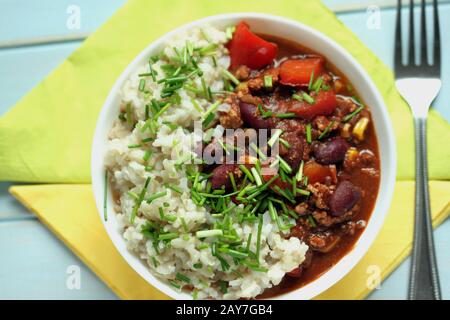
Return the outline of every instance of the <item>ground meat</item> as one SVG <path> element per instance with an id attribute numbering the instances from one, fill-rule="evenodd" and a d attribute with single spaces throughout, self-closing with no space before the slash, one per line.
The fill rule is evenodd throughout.
<path id="1" fill-rule="evenodd" d="M 261 98 L 253 96 L 250 94 L 245 94 L 241 95 L 238 95 L 240 100 L 245 103 L 252 104 L 256 106 L 260 104 L 262 104 L 262 102 Z"/>
<path id="2" fill-rule="evenodd" d="M 240 108 L 238 104 L 236 103 L 232 103 L 231 106 L 230 110 L 227 112 L 219 112 L 219 120 L 221 125 L 226 129 L 236 129 L 242 127 L 243 123 L 240 112 Z"/>
<path id="3" fill-rule="evenodd" d="M 307 242 L 312 250 L 317 251 L 324 253 L 330 252 L 337 244 L 341 237 L 335 233 L 329 230 L 325 231 L 312 233 L 307 237 Z"/>
<path id="4" fill-rule="evenodd" d="M 264 71 L 257 76 L 248 80 L 248 88 L 252 91 L 257 91 L 261 90 L 264 86 L 264 76 L 268 76 L 272 77 L 272 86 L 275 86 L 276 82 L 277 84 L 279 80 L 279 69 L 277 68 L 271 68 L 269 69 Z"/>
<path id="5" fill-rule="evenodd" d="M 311 197 L 310 200 L 317 208 L 325 210 L 328 209 L 328 202 L 330 197 L 335 189 L 335 186 L 328 186 L 324 184 L 318 183 L 314 183 L 313 185 L 309 184 L 307 188 L 311 193 Z"/>
<path id="6" fill-rule="evenodd" d="M 295 207 L 295 211 L 299 216 L 303 216 L 308 214 L 308 204 L 306 202 L 302 202 Z"/>
<path id="7" fill-rule="evenodd" d="M 367 174 L 366 175 L 374 178 L 375 177 L 379 177 L 379 171 L 374 168 L 362 168 L 361 171 L 361 173 Z"/>
<path id="8" fill-rule="evenodd" d="M 354 235 L 358 226 L 354 221 L 347 221 L 340 226 L 340 232 L 344 235 Z"/>
<path id="9" fill-rule="evenodd" d="M 329 227 L 335 224 L 337 224 L 350 220 L 359 210 L 359 205 L 357 204 L 350 210 L 345 213 L 341 216 L 337 217 L 331 216 L 327 211 L 321 210 L 317 210 L 312 213 L 312 215 L 316 221 L 318 225 L 325 227 Z"/>
<path id="10" fill-rule="evenodd" d="M 300 239 L 303 242 L 309 233 L 309 228 L 306 226 L 301 224 L 297 224 L 296 226 L 292 228 L 290 233 L 290 237 L 296 237 Z"/>
<path id="11" fill-rule="evenodd" d="M 234 74 L 237 79 L 240 80 L 246 80 L 249 78 L 250 74 L 250 68 L 245 65 L 241 65 L 241 66 L 237 68 Z"/>
<path id="12" fill-rule="evenodd" d="M 337 103 L 337 107 L 335 110 L 334 115 L 340 118 L 342 118 L 348 114 L 354 111 L 358 108 L 358 106 L 351 98 L 340 96 L 339 95 L 336 97 Z"/>

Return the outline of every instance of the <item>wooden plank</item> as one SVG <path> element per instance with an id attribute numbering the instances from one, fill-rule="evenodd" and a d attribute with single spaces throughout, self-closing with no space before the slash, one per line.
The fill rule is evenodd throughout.
<path id="1" fill-rule="evenodd" d="M 86 34 L 92 32 L 96 29 L 119 8 L 127 1 L 125 0 L 61 0 L 57 1 L 51 0 L 42 0 L 38 1 L 28 0 L 0 0 L 0 43 L 6 44 L 12 41 L 35 39 L 57 36 Z M 74 23 L 78 15 L 80 24 Z"/>
<path id="2" fill-rule="evenodd" d="M 0 299 L 116 299 L 115 295 L 67 248 L 48 230 L 37 220 L 17 221 L 0 224 L 0 249 L 2 260 L 0 267 Z M 79 269 L 80 289 L 72 285 L 66 285 L 70 275 L 74 276 Z"/>
<path id="3" fill-rule="evenodd" d="M 8 189 L 13 183 L 7 182 L 0 182 L 0 221 L 7 221 L 17 219 L 17 220 L 28 219 L 36 219 L 34 215 L 32 214 L 17 201 L 17 200 L 8 194 Z"/>

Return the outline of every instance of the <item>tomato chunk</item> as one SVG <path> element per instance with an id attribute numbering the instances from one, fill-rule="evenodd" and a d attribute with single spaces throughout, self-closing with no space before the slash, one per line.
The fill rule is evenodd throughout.
<path id="1" fill-rule="evenodd" d="M 321 183 L 325 183 L 327 179 L 327 177 L 332 180 L 333 184 L 337 182 L 336 169 L 329 166 L 325 166 L 317 163 L 317 162 L 312 161 L 305 164 L 303 172 L 304 175 L 308 177 L 308 182 L 310 183 L 314 183 L 318 182 Z"/>
<path id="2" fill-rule="evenodd" d="M 301 101 L 293 103 L 289 108 L 289 112 L 295 113 L 298 117 L 303 118 L 308 120 L 320 115 L 330 115 L 336 109 L 337 105 L 336 95 L 334 91 L 330 90 L 328 91 L 319 91 L 319 93 L 313 97 L 315 101 L 311 104 L 305 101 Z"/>
<path id="3" fill-rule="evenodd" d="M 320 57 L 310 57 L 312 58 L 285 60 L 280 66 L 280 82 L 285 85 L 298 86 L 308 86 L 312 74 L 314 71 L 314 79 L 318 78 L 318 77 L 323 71 L 324 59 Z"/>
<path id="4" fill-rule="evenodd" d="M 263 39 L 251 32 L 248 25 L 244 22 L 240 22 L 236 27 L 232 40 L 229 42 L 228 47 L 230 53 L 231 63 L 230 69 L 234 69 L 241 65 L 245 65 L 252 69 L 260 69 L 271 63 L 275 59 L 277 52 L 277 45 Z"/>
<path id="5" fill-rule="evenodd" d="M 279 192 L 275 189 L 275 186 L 277 186 L 282 190 L 288 189 L 292 189 L 292 185 L 284 181 L 279 177 L 278 177 L 271 183 L 270 188 L 277 193 Z M 276 173 L 276 171 L 270 172 L 269 170 L 269 173 L 267 173 L 263 172 L 262 175 L 264 182 L 268 182 L 271 178 L 273 178 Z"/>

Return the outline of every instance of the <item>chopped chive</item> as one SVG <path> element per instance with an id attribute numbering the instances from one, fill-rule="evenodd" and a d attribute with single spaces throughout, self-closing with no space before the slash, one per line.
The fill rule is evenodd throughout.
<path id="1" fill-rule="evenodd" d="M 310 77 L 310 78 L 308 86 L 308 90 L 311 91 L 313 82 L 314 80 L 314 71 L 312 71 Z"/>
<path id="2" fill-rule="evenodd" d="M 268 75 L 265 75 L 264 78 L 264 87 L 267 88 L 272 88 L 273 85 L 272 80 L 272 76 Z"/>
<path id="3" fill-rule="evenodd" d="M 250 171 L 245 166 L 241 164 L 242 165 L 239 165 L 240 170 L 246 175 L 251 182 L 255 182 L 255 180 Z"/>
<path id="4" fill-rule="evenodd" d="M 167 185 L 166 187 L 180 194 L 184 193 L 183 192 L 180 187 L 179 187 L 175 185 Z"/>
<path id="5" fill-rule="evenodd" d="M 354 117 L 361 112 L 364 107 L 365 106 L 361 106 L 356 109 L 356 110 L 351 113 L 347 115 L 343 118 L 343 122 L 347 122 L 353 118 Z"/>
<path id="6" fill-rule="evenodd" d="M 246 251 L 248 252 L 250 251 L 250 247 L 252 238 L 252 233 L 249 233 L 247 240 L 246 247 Z"/>
<path id="7" fill-rule="evenodd" d="M 300 95 L 296 94 L 294 94 L 293 93 L 292 98 L 299 101 L 303 101 L 303 99 Z"/>
<path id="8" fill-rule="evenodd" d="M 180 235 L 179 234 L 175 232 L 172 232 L 168 233 L 160 234 L 158 237 L 159 240 L 171 240 L 176 238 Z"/>
<path id="9" fill-rule="evenodd" d="M 133 148 L 138 148 L 142 146 L 142 144 L 130 144 L 132 145 L 128 145 L 128 148 L 132 149 Z"/>
<path id="10" fill-rule="evenodd" d="M 181 285 L 179 285 L 179 284 L 172 280 L 168 280 L 169 284 L 178 289 L 181 289 Z"/>
<path id="11" fill-rule="evenodd" d="M 166 103 L 168 104 L 164 104 L 166 105 L 160 109 L 154 116 L 154 120 L 155 120 L 165 112 L 171 105 L 170 103 Z"/>
<path id="12" fill-rule="evenodd" d="M 232 186 L 234 191 L 237 191 L 237 187 L 234 176 L 233 172 L 229 172 L 229 175 Z"/>
<path id="13" fill-rule="evenodd" d="M 275 117 L 278 118 L 284 119 L 295 118 L 296 116 L 296 114 L 291 112 L 292 113 L 281 113 L 275 114 Z"/>
<path id="14" fill-rule="evenodd" d="M 290 166 L 281 156 L 277 155 L 277 159 L 279 160 L 280 167 L 287 173 L 289 174 L 292 173 L 292 168 Z"/>
<path id="15" fill-rule="evenodd" d="M 144 155 L 143 158 L 144 161 L 147 162 L 151 156 L 152 154 L 152 150 L 147 150 Z"/>
<path id="16" fill-rule="evenodd" d="M 144 186 L 141 191 L 138 198 L 135 202 L 135 204 L 132 210 L 131 216 L 130 218 L 130 222 L 133 224 L 139 208 L 142 202 L 143 201 L 151 178 L 149 177 L 148 177 L 145 182 Z"/>
<path id="17" fill-rule="evenodd" d="M 256 152 L 259 157 L 263 160 L 267 159 L 267 158 L 263 152 L 252 142 L 250 145 L 251 148 Z"/>
<path id="18" fill-rule="evenodd" d="M 139 197 L 140 196 L 135 193 L 131 191 L 128 191 L 127 194 L 132 198 L 136 200 L 139 198 Z"/>
<path id="19" fill-rule="evenodd" d="M 204 97 L 206 98 L 204 99 L 210 100 L 208 89 L 205 82 L 204 78 L 202 76 L 201 81 L 201 83 Z"/>
<path id="20" fill-rule="evenodd" d="M 145 138 L 141 140 L 143 143 L 152 142 L 156 139 L 149 137 L 147 138 Z"/>
<path id="21" fill-rule="evenodd" d="M 226 78 L 232 82 L 236 85 L 239 85 L 240 83 L 240 81 L 232 74 L 227 70 L 225 69 L 222 70 L 222 75 Z"/>
<path id="22" fill-rule="evenodd" d="M 203 120 L 202 124 L 204 127 L 208 127 L 215 118 L 215 114 L 213 113 L 209 113 L 211 114 L 208 114 L 206 118 Z"/>
<path id="23" fill-rule="evenodd" d="M 258 172 L 255 167 L 252 167 L 251 170 L 251 172 L 254 178 L 257 185 L 259 186 L 263 185 L 262 179 L 261 178 Z"/>
<path id="24" fill-rule="evenodd" d="M 291 146 L 288 141 L 285 140 L 281 138 L 279 140 L 281 144 L 284 144 L 282 145 L 289 149 L 290 147 L 291 149 Z"/>
<path id="25" fill-rule="evenodd" d="M 313 89 L 317 94 L 320 89 L 321 89 L 323 82 L 323 77 L 319 77 L 314 83 L 312 87 L 312 91 Z"/>
<path id="26" fill-rule="evenodd" d="M 154 83 L 155 81 L 156 83 L 156 77 L 157 73 L 156 72 L 153 68 L 151 63 L 149 61 L 149 65 L 150 75 Z"/>
<path id="27" fill-rule="evenodd" d="M 225 281 L 221 280 L 219 282 L 220 289 L 223 294 L 226 294 L 228 291 L 227 287 L 227 283 Z"/>
<path id="28" fill-rule="evenodd" d="M 132 126 L 132 116 L 131 103 L 128 103 L 126 106 L 126 116 L 127 124 L 130 126 Z"/>
<path id="29" fill-rule="evenodd" d="M 315 103 L 314 97 L 313 99 L 308 93 L 304 92 L 302 94 L 303 99 L 309 104 L 311 104 L 311 105 Z"/>
<path id="30" fill-rule="evenodd" d="M 199 238 L 205 238 L 209 237 L 222 236 L 223 234 L 223 230 L 219 229 L 213 229 L 209 230 L 205 230 L 197 231 L 196 233 L 196 237 Z"/>
<path id="31" fill-rule="evenodd" d="M 291 203 L 295 204 L 295 200 L 284 190 L 282 189 L 277 185 L 274 186 L 275 191 L 276 191 L 281 195 L 291 202 Z"/>
<path id="32" fill-rule="evenodd" d="M 107 204 L 108 186 L 108 172 L 109 171 L 105 170 L 104 181 L 104 194 L 103 205 L 104 215 L 104 219 L 106 222 L 108 217 L 107 214 Z"/>
<path id="33" fill-rule="evenodd" d="M 331 128 L 334 123 L 334 120 L 330 122 L 325 129 L 319 136 L 318 138 L 319 140 L 323 138 L 328 135 L 329 132 Z"/>
<path id="34" fill-rule="evenodd" d="M 268 144 L 270 147 L 274 147 L 273 146 L 277 140 L 283 132 L 281 129 L 277 129 L 275 133 L 272 136 L 268 142 Z"/>
<path id="35" fill-rule="evenodd" d="M 273 221 L 277 221 L 277 218 L 278 216 L 272 201 L 269 200 L 268 206 L 269 208 L 269 214 L 272 220 Z"/>
<path id="36" fill-rule="evenodd" d="M 274 114 L 273 113 L 272 111 L 265 111 L 260 103 L 257 107 L 259 111 L 260 112 L 262 117 L 265 119 L 270 117 Z"/>
<path id="37" fill-rule="evenodd" d="M 207 110 L 205 112 L 203 116 L 205 118 L 210 114 L 214 113 L 220 104 L 220 101 L 216 101 L 215 103 L 211 104 Z"/>
<path id="38" fill-rule="evenodd" d="M 191 283 L 191 279 L 187 276 L 183 274 L 179 273 L 177 273 L 176 276 L 177 279 L 184 282 L 189 283 L 187 284 Z"/>
<path id="39" fill-rule="evenodd" d="M 259 215 L 258 228 L 257 235 L 256 252 L 256 260 L 258 263 L 259 266 L 259 260 L 261 245 L 261 237 L 263 222 L 263 215 Z"/>
<path id="40" fill-rule="evenodd" d="M 299 167 L 298 171 L 295 177 L 295 181 L 296 179 L 298 183 L 299 182 L 303 179 L 303 175 L 304 161 L 302 160 Z"/>
<path id="41" fill-rule="evenodd" d="M 150 204 L 152 202 L 156 199 L 161 198 L 159 197 L 163 197 L 167 195 L 167 191 L 162 191 L 164 192 L 159 192 L 151 195 L 146 201 L 146 202 Z"/>
<path id="42" fill-rule="evenodd" d="M 240 259 L 244 259 L 248 257 L 248 253 L 244 252 L 236 251 L 238 250 L 229 249 L 224 252 L 226 253 L 232 257 L 235 258 Z"/>
<path id="43" fill-rule="evenodd" d="M 191 102 L 196 110 L 200 113 L 204 112 L 203 111 L 203 110 L 195 99 L 191 99 Z"/>
<path id="44" fill-rule="evenodd" d="M 312 142 L 311 131 L 311 125 L 309 122 L 306 126 L 306 139 L 309 144 L 313 143 Z"/>
<path id="45" fill-rule="evenodd" d="M 296 191 L 298 193 L 302 195 L 308 196 L 310 195 L 310 191 L 305 190 L 297 188 Z"/>
<path id="46" fill-rule="evenodd" d="M 140 92 L 144 91 L 145 87 L 145 79 L 140 79 L 139 86 L 139 90 Z"/>
<path id="47" fill-rule="evenodd" d="M 203 267 L 203 264 L 201 263 L 197 263 L 193 264 L 193 266 L 195 269 L 199 269 Z"/>

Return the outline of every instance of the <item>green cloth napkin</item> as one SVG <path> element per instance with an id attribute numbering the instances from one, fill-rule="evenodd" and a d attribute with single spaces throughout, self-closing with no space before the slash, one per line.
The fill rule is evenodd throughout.
<path id="1" fill-rule="evenodd" d="M 115 80 L 139 52 L 155 39 L 178 26 L 201 17 L 228 12 L 262 12 L 292 18 L 319 30 L 335 40 L 352 54 L 370 74 L 384 97 L 393 121 L 398 147 L 398 179 L 414 179 L 413 127 L 409 109 L 395 89 L 392 72 L 318 0 L 299 1 L 281 0 L 229 0 L 225 1 L 197 0 L 183 1 L 179 0 L 155 1 L 134 0 L 128 2 L 123 10 L 119 10 L 109 21 L 91 36 L 62 64 L 0 119 L 0 180 L 64 183 L 82 183 L 90 181 L 90 154 L 92 137 L 98 113 Z M 450 159 L 450 148 L 442 148 L 442 141 L 450 141 L 450 126 L 433 110 L 429 118 L 428 130 L 430 179 L 450 180 L 450 169 L 444 159 Z"/>

